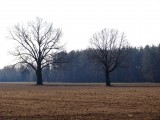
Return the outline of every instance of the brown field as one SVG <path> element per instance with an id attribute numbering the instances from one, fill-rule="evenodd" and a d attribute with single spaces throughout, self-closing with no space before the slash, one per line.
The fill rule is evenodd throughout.
<path id="1" fill-rule="evenodd" d="M 160 120 L 160 89 L 159 85 L 147 85 L 139 86 L 138 84 L 129 86 L 125 84 L 116 85 L 112 87 L 106 87 L 103 85 L 95 85 L 89 86 L 75 85 L 59 86 L 54 85 L 36 86 L 32 84 L 18 84 L 0 83 L 0 120 L 44 120 Z"/>

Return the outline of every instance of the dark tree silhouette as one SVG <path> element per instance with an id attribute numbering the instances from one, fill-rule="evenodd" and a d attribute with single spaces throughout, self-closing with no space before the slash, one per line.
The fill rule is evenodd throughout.
<path id="1" fill-rule="evenodd" d="M 37 18 L 35 22 L 28 22 L 27 26 L 22 25 L 18 25 L 14 26 L 12 30 L 10 30 L 10 35 L 12 40 L 15 40 L 18 44 L 15 51 L 13 53 L 14 56 L 18 57 L 19 62 L 17 63 L 23 64 L 27 64 L 25 65 L 30 66 L 35 70 L 37 78 L 37 85 L 41 85 L 43 84 L 42 77 L 42 69 L 49 66 L 55 62 L 57 62 L 56 58 L 54 56 L 55 54 L 63 49 L 63 46 L 60 46 L 60 38 L 62 35 L 62 33 L 60 29 L 54 29 L 52 23 L 48 23 L 43 21 L 41 18 Z"/>
<path id="2" fill-rule="evenodd" d="M 118 30 L 110 29 L 112 30 L 103 29 L 101 32 L 97 33 L 95 33 L 91 39 L 90 43 L 91 45 L 90 49 L 91 51 L 89 55 L 89 57 L 92 61 L 102 65 L 102 69 L 104 70 L 106 81 L 106 86 L 110 86 L 110 76 L 109 76 L 111 72 L 113 72 L 116 68 L 120 67 L 126 62 L 127 54 L 126 49 L 127 51 L 128 44 L 125 36 L 124 33 L 120 34 L 119 35 Z"/>

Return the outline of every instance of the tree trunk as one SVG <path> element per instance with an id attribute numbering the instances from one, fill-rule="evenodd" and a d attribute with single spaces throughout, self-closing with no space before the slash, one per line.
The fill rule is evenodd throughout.
<path id="1" fill-rule="evenodd" d="M 38 70 L 36 71 L 37 81 L 37 85 L 43 85 L 42 76 L 42 70 Z"/>
<path id="2" fill-rule="evenodd" d="M 42 76 L 42 71 L 41 64 L 38 64 L 36 72 L 37 80 L 37 85 L 43 85 Z"/>
<path id="3" fill-rule="evenodd" d="M 105 73 L 106 81 L 106 86 L 111 86 L 110 81 L 109 72 L 106 71 Z"/>

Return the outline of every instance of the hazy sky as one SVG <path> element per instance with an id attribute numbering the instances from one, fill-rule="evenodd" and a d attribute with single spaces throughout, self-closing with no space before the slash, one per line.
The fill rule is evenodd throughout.
<path id="1" fill-rule="evenodd" d="M 153 45 L 151 44 L 158 45 L 160 42 L 160 0 L 1 0 L 0 3 L 0 54 L 1 58 L 0 61 L 0 68 L 4 67 L 3 66 L 11 64 L 13 60 L 13 56 L 9 55 L 8 51 L 13 49 L 14 46 L 12 42 L 6 38 L 8 35 L 8 31 L 7 29 L 13 26 L 18 23 L 25 23 L 29 21 L 35 20 L 36 17 L 40 17 L 44 19 L 44 20 L 48 22 L 52 22 L 55 28 L 62 28 L 63 36 L 61 40 L 68 44 L 66 46 L 67 51 L 79 49 L 86 49 L 89 45 L 89 40 L 95 32 L 99 31 L 104 28 L 113 28 L 117 29 L 121 32 L 125 33 L 129 42 L 131 46 L 145 46 L 146 44 Z"/>

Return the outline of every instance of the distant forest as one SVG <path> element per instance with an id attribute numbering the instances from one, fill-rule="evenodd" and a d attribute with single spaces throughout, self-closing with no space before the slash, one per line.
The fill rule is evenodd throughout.
<path id="1" fill-rule="evenodd" d="M 122 67 L 124 68 L 117 69 L 112 73 L 111 74 L 111 82 L 160 82 L 160 45 L 158 46 L 148 46 L 148 45 L 143 48 L 144 47 L 136 48 L 131 47 L 127 49 L 128 56 L 128 60 L 124 66 Z M 44 82 L 69 82 L 80 83 L 84 82 L 88 83 L 99 82 L 105 82 L 104 74 L 101 69 L 101 66 L 96 64 L 89 60 L 87 56 L 90 51 L 91 50 L 85 49 L 87 50 L 76 51 L 72 51 L 68 53 L 67 52 L 63 52 L 64 57 L 68 59 L 69 62 L 63 65 L 63 67 L 58 68 L 58 66 L 54 66 L 54 67 L 51 66 L 43 70 L 43 78 Z M 0 82 L 29 82 L 36 81 L 36 77 L 35 73 L 31 68 L 22 66 L 17 67 L 11 66 L 7 66 L 0 70 Z"/>

